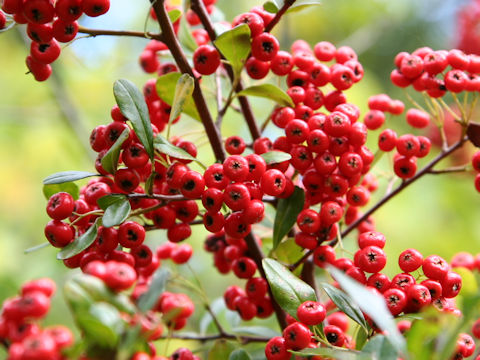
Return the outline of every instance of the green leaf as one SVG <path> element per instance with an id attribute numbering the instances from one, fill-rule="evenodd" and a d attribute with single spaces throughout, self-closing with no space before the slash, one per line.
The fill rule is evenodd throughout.
<path id="1" fill-rule="evenodd" d="M 296 244 L 294 238 L 289 238 L 284 241 L 280 242 L 280 243 L 275 249 L 272 253 L 273 257 L 279 261 L 283 263 L 289 263 L 287 264 L 293 263 L 304 255 L 304 249 Z"/>
<path id="2" fill-rule="evenodd" d="M 118 162 L 120 154 L 121 148 L 124 142 L 129 136 L 130 129 L 125 129 L 106 153 L 101 160 L 101 164 L 104 170 L 111 174 L 115 173 L 118 166 Z"/>
<path id="3" fill-rule="evenodd" d="M 170 275 L 169 270 L 161 266 L 154 274 L 151 283 L 148 289 L 145 293 L 141 295 L 138 301 L 138 307 L 142 312 L 146 312 L 154 307 L 157 302 L 161 294 L 165 291 L 166 283 Z"/>
<path id="4" fill-rule="evenodd" d="M 87 311 L 80 311 L 75 314 L 75 318 L 77 323 L 86 336 L 91 341 L 103 347 L 114 348 L 117 346 L 119 340 L 119 336 L 124 327 L 124 323 L 121 318 L 120 312 L 113 306 L 107 303 L 102 302 L 100 303 L 93 303 Z"/>
<path id="5" fill-rule="evenodd" d="M 348 295 L 357 303 L 361 310 L 371 318 L 379 328 L 385 331 L 387 338 L 398 352 L 402 354 L 405 359 L 408 356 L 406 350 L 406 345 L 405 338 L 401 335 L 391 314 L 387 308 L 384 298 L 381 296 L 373 293 L 368 290 L 362 285 L 345 274 L 341 271 L 331 266 L 328 269 L 330 273 Z"/>
<path id="6" fill-rule="evenodd" d="M 44 179 L 43 182 L 44 185 L 56 184 L 60 184 L 78 180 L 89 177 L 96 176 L 100 176 L 99 174 L 95 173 L 80 171 L 66 171 L 53 174 Z"/>
<path id="7" fill-rule="evenodd" d="M 236 77 L 239 75 L 251 50 L 250 28 L 245 23 L 234 28 L 219 35 L 214 42 L 217 48 L 228 61 L 232 67 L 233 70 Z"/>
<path id="8" fill-rule="evenodd" d="M 292 158 L 290 154 L 282 151 L 278 151 L 274 150 L 261 154 L 261 156 L 265 161 L 268 165 L 279 163 L 290 160 Z"/>
<path id="9" fill-rule="evenodd" d="M 45 197 L 47 200 L 53 195 L 59 192 L 65 192 L 69 193 L 76 201 L 79 197 L 79 189 L 77 185 L 73 182 L 64 182 L 66 183 L 56 184 L 52 184 L 44 185 L 43 188 L 43 193 Z"/>
<path id="10" fill-rule="evenodd" d="M 353 320 L 357 323 L 360 324 L 365 331 L 368 331 L 368 326 L 362 312 L 356 303 L 352 301 L 350 297 L 342 291 L 331 285 L 327 283 L 322 283 L 321 285 L 324 290 L 332 301 L 336 304 L 338 308 Z"/>
<path id="11" fill-rule="evenodd" d="M 246 88 L 237 94 L 237 96 L 252 96 L 266 98 L 274 101 L 278 104 L 282 106 L 288 106 L 293 107 L 295 106 L 290 96 L 279 87 L 271 84 L 263 84 L 259 85 L 256 85 Z"/>
<path id="12" fill-rule="evenodd" d="M 168 15 L 172 24 L 176 22 L 180 18 L 182 14 L 181 10 L 177 9 L 173 9 L 168 12 Z"/>
<path id="13" fill-rule="evenodd" d="M 224 340 L 217 340 L 211 349 L 208 354 L 208 360 L 222 360 L 229 359 L 230 354 L 238 347 L 232 343 L 232 342 Z"/>
<path id="14" fill-rule="evenodd" d="M 143 94 L 131 81 L 123 79 L 115 81 L 113 89 L 116 101 L 123 115 L 129 119 L 138 138 L 141 142 L 152 160 L 154 156 L 153 141 L 153 133 L 148 110 Z"/>
<path id="15" fill-rule="evenodd" d="M 275 1 L 268 1 L 263 4 L 263 6 L 264 10 L 270 13 L 277 13 L 279 9 L 276 4 Z"/>
<path id="16" fill-rule="evenodd" d="M 298 12 L 313 6 L 321 5 L 322 1 L 320 0 L 297 0 L 287 11 L 287 13 L 293 13 Z"/>
<path id="17" fill-rule="evenodd" d="M 362 349 L 362 353 L 370 355 L 369 359 L 376 360 L 397 360 L 397 352 L 390 342 L 384 335 L 377 335 L 370 339 L 367 343 Z"/>
<path id="18" fill-rule="evenodd" d="M 195 157 L 191 156 L 188 152 L 183 149 L 173 145 L 165 138 L 160 134 L 158 134 L 155 139 L 155 147 L 160 153 L 165 154 L 171 157 L 181 159 L 196 161 L 199 161 Z"/>
<path id="19" fill-rule="evenodd" d="M 228 359 L 229 360 L 252 360 L 251 356 L 243 349 L 237 349 L 231 353 Z"/>
<path id="20" fill-rule="evenodd" d="M 193 52 L 197 49 L 198 45 L 195 40 L 191 33 L 191 30 L 185 16 L 180 18 L 180 24 L 179 29 L 178 36 L 180 43 L 184 49 Z M 186 14 L 190 7 L 189 1 L 183 1 L 183 12 Z"/>
<path id="21" fill-rule="evenodd" d="M 156 85 L 156 89 L 159 97 L 165 102 L 172 107 L 174 100 L 176 85 L 181 76 L 180 72 L 172 72 L 161 76 L 157 80 Z M 194 103 L 193 98 L 190 98 L 185 101 L 182 111 L 194 119 L 200 121 L 200 117 Z"/>
<path id="22" fill-rule="evenodd" d="M 278 332 L 267 327 L 259 326 L 239 326 L 241 327 L 236 327 L 232 329 L 232 333 L 240 335 L 256 336 L 263 337 L 267 337 L 272 338 L 277 336 L 281 336 L 281 333 Z"/>
<path id="23" fill-rule="evenodd" d="M 95 241 L 97 234 L 100 220 L 98 217 L 95 222 L 86 232 L 69 244 L 62 249 L 57 255 L 57 260 L 62 260 L 70 258 L 80 253 L 91 245 Z"/>
<path id="24" fill-rule="evenodd" d="M 296 313 L 299 305 L 308 300 L 315 301 L 317 300 L 314 289 L 306 283 L 294 275 L 286 268 L 274 259 L 266 258 L 262 262 L 267 279 L 275 299 L 282 309 L 289 313 L 293 317 L 297 317 Z"/>
<path id="25" fill-rule="evenodd" d="M 175 89 L 175 93 L 170 114 L 169 121 L 170 123 L 180 115 L 184 108 L 187 101 L 191 99 L 195 85 L 194 79 L 188 74 L 182 74 L 178 80 Z"/>
<path id="26" fill-rule="evenodd" d="M 300 351 L 292 351 L 293 354 L 302 356 L 303 357 L 313 356 L 316 355 L 325 356 L 329 358 L 333 358 L 337 360 L 354 360 L 359 359 L 358 355 L 356 352 L 349 350 L 338 348 L 319 347 L 317 348 L 307 348 Z"/>
<path id="27" fill-rule="evenodd" d="M 120 194 L 110 194 L 102 197 L 97 200 L 98 205 L 102 210 L 106 210 L 109 206 L 116 202 L 120 200 L 126 199 L 126 195 Z"/>
<path id="28" fill-rule="evenodd" d="M 110 227 L 114 226 L 119 225 L 125 221 L 128 217 L 130 215 L 131 207 L 129 200 L 125 197 L 118 200 L 109 205 L 106 209 L 102 218 L 102 223 L 104 227 Z"/>
<path id="29" fill-rule="evenodd" d="M 304 190 L 296 186 L 293 194 L 289 197 L 278 201 L 277 211 L 275 217 L 273 231 L 273 249 L 275 249 L 281 241 L 285 235 L 289 232 L 295 223 L 298 215 L 303 208 L 305 200 L 305 195 Z"/>

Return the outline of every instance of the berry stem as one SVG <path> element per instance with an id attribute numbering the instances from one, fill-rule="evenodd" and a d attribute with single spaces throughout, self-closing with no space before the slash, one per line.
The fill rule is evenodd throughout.
<path id="1" fill-rule="evenodd" d="M 148 39 L 153 39 L 163 41 L 163 37 L 162 34 L 148 32 L 134 31 L 120 31 L 114 30 L 92 29 L 81 26 L 79 26 L 78 31 L 80 33 L 87 34 L 92 37 L 101 36 L 123 36 L 138 37 Z"/>
<path id="2" fill-rule="evenodd" d="M 216 38 L 217 36 L 212 23 L 206 10 L 205 6 L 201 0 L 191 0 L 191 9 L 196 13 L 209 36 L 212 43 Z M 246 97 L 240 96 L 238 98 L 241 108 L 244 117 L 253 140 L 254 140 L 260 137 L 261 133 L 257 125 L 252 109 L 248 100 Z M 234 89 L 237 93 L 243 90 L 243 85 L 239 79 L 236 85 L 233 70 L 229 64 L 224 65 L 231 82 Z M 224 59 L 223 54 L 221 59 Z"/>
<path id="3" fill-rule="evenodd" d="M 173 57 L 181 72 L 186 73 L 193 77 L 195 82 L 194 90 L 192 95 L 197 109 L 203 124 L 216 159 L 223 162 L 226 156 L 225 152 L 223 148 L 220 133 L 213 120 L 208 108 L 200 86 L 198 78 L 194 75 L 192 70 L 174 32 L 172 24 L 164 5 L 165 0 L 150 0 L 162 32 L 163 41 L 167 46 L 171 52 Z"/>
<path id="4" fill-rule="evenodd" d="M 281 9 L 277 12 L 275 16 L 270 23 L 266 26 L 265 31 L 266 32 L 271 32 L 272 30 L 288 10 L 296 1 L 297 0 L 286 0 L 284 4 Z"/>

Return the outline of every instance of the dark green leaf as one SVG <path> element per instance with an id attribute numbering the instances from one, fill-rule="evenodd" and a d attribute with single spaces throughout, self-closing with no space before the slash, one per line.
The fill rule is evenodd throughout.
<path id="1" fill-rule="evenodd" d="M 300 351 L 292 351 L 293 354 L 299 355 L 303 357 L 307 357 L 313 355 L 317 355 L 329 357 L 333 358 L 337 360 L 354 360 L 359 359 L 358 354 L 356 352 L 349 350 L 337 348 L 319 347 L 317 348 L 307 348 Z"/>
<path id="2" fill-rule="evenodd" d="M 282 309 L 289 313 L 292 316 L 296 318 L 297 307 L 307 300 L 316 301 L 316 295 L 314 289 L 306 283 L 294 275 L 286 268 L 274 259 L 266 258 L 262 262 L 267 279 L 275 299 Z"/>
<path id="3" fill-rule="evenodd" d="M 165 138 L 160 134 L 158 134 L 155 139 L 155 147 L 160 153 L 165 154 L 174 158 L 189 160 L 197 161 L 197 159 L 190 155 L 187 151 L 172 144 Z"/>
<path id="4" fill-rule="evenodd" d="M 261 156 L 265 161 L 268 165 L 279 163 L 290 160 L 292 158 L 290 154 L 282 151 L 278 151 L 274 150 L 261 154 Z"/>
<path id="5" fill-rule="evenodd" d="M 43 182 L 44 185 L 55 184 L 60 184 L 78 180 L 89 177 L 95 176 L 99 176 L 99 174 L 95 173 L 80 171 L 63 171 L 65 172 L 61 172 L 53 174 L 44 179 Z"/>
<path id="6" fill-rule="evenodd" d="M 56 184 L 52 184 L 44 185 L 43 188 L 43 193 L 47 200 L 48 199 L 53 195 L 59 192 L 66 192 L 70 194 L 75 199 L 73 200 L 77 200 L 79 196 L 79 189 L 77 185 L 73 182 L 65 182 L 67 183 Z"/>
<path id="7" fill-rule="evenodd" d="M 397 351 L 387 339 L 384 335 L 377 335 L 370 339 L 364 347 L 363 346 L 362 353 L 364 354 L 368 354 L 372 360 L 397 360 Z"/>
<path id="8" fill-rule="evenodd" d="M 126 199 L 126 195 L 120 194 L 110 194 L 102 197 L 97 200 L 98 205 L 102 210 L 106 210 L 112 204 L 121 200 Z"/>
<path id="9" fill-rule="evenodd" d="M 277 86 L 270 84 L 263 84 L 259 85 L 256 85 L 246 88 L 237 94 L 239 96 L 252 96 L 266 98 L 274 101 L 282 106 L 289 106 L 293 107 L 295 106 L 290 96 L 285 92 Z"/>
<path id="10" fill-rule="evenodd" d="M 296 186 L 293 194 L 289 197 L 278 201 L 277 211 L 275 217 L 273 231 L 273 249 L 275 249 L 281 241 L 285 235 L 287 235 L 295 223 L 298 215 L 303 208 L 305 200 L 305 195 L 304 190 Z"/>
<path id="11" fill-rule="evenodd" d="M 252 360 L 251 356 L 243 349 L 237 349 L 231 353 L 228 359 L 229 360 Z"/>
<path id="12" fill-rule="evenodd" d="M 237 77 L 240 73 L 251 50 L 250 30 L 247 24 L 242 24 L 219 35 L 214 42 L 218 49 L 229 62 Z"/>
<path id="13" fill-rule="evenodd" d="M 161 76 L 157 80 L 156 85 L 156 89 L 159 97 L 170 106 L 173 104 L 174 100 L 176 85 L 181 76 L 180 72 L 172 72 Z M 200 121 L 200 117 L 194 103 L 193 98 L 188 98 L 185 102 L 183 109 L 183 113 L 187 114 L 194 119 Z"/>
<path id="14" fill-rule="evenodd" d="M 322 2 L 321 0 L 297 0 L 289 9 L 287 12 L 288 13 L 298 12 L 307 8 L 314 6 L 320 5 Z"/>
<path id="15" fill-rule="evenodd" d="M 154 273 L 149 289 L 145 293 L 141 295 L 138 301 L 138 307 L 142 312 L 146 312 L 154 307 L 157 302 L 161 294 L 165 291 L 166 283 L 169 277 L 170 273 L 167 268 L 161 267 Z"/>
<path id="16" fill-rule="evenodd" d="M 101 160 L 101 164 L 104 170 L 111 174 L 115 173 L 118 166 L 118 162 L 122 145 L 127 138 L 128 140 L 130 129 L 125 129 L 115 142 L 103 157 Z"/>
<path id="17" fill-rule="evenodd" d="M 263 4 L 263 6 L 264 10 L 270 13 L 277 13 L 279 9 L 278 8 L 275 2 L 276 1 L 268 1 Z"/>
<path id="18" fill-rule="evenodd" d="M 57 260 L 62 260 L 70 258 L 78 254 L 90 246 L 95 240 L 97 235 L 99 223 L 99 219 L 98 218 L 92 226 L 83 234 L 79 237 L 78 237 L 72 242 L 63 248 L 57 255 Z"/>
<path id="19" fill-rule="evenodd" d="M 25 250 L 24 251 L 25 254 L 31 253 L 44 248 L 49 246 L 50 244 L 49 242 L 45 242 L 45 243 L 40 244 L 36 246 L 34 246 Z"/>
<path id="20" fill-rule="evenodd" d="M 176 85 L 174 98 L 173 100 L 172 107 L 169 120 L 171 122 L 179 116 L 183 110 L 187 101 L 191 100 L 193 91 L 195 86 L 194 78 L 187 74 L 182 74 L 179 79 Z"/>
<path id="21" fill-rule="evenodd" d="M 93 342 L 103 347 L 115 348 L 118 343 L 120 334 L 124 327 L 124 323 L 121 318 L 120 312 L 113 306 L 107 303 L 102 302 L 92 304 L 88 311 L 80 311 L 74 314 L 77 323 L 87 337 Z"/>
<path id="22" fill-rule="evenodd" d="M 261 326 L 243 326 L 239 327 L 236 327 L 232 329 L 233 334 L 244 335 L 274 338 L 276 336 L 281 336 L 281 333 L 278 332 L 269 328 Z"/>
<path id="23" fill-rule="evenodd" d="M 168 12 L 168 15 L 172 24 L 176 22 L 180 18 L 182 14 L 181 10 L 177 9 L 173 9 Z"/>
<path id="24" fill-rule="evenodd" d="M 129 200 L 125 197 L 122 199 L 120 199 L 114 202 L 107 207 L 102 218 L 102 223 L 104 227 L 110 227 L 118 225 L 122 223 L 127 219 L 130 214 L 131 208 Z"/>
<path id="25" fill-rule="evenodd" d="M 368 330 L 368 326 L 362 312 L 356 303 L 352 301 L 350 297 L 342 291 L 331 285 L 327 283 L 322 283 L 321 285 L 324 290 L 332 301 L 336 304 L 338 308 L 353 320 L 357 323 L 361 325 L 366 332 Z"/>
<path id="26" fill-rule="evenodd" d="M 365 332 L 365 329 L 361 327 L 358 327 L 355 339 L 355 345 L 357 350 L 358 350 L 362 349 L 366 342 L 368 338 L 368 334 L 366 330 Z"/>
<path id="27" fill-rule="evenodd" d="M 117 103 L 123 115 L 129 119 L 138 138 L 140 140 L 152 160 L 154 156 L 153 143 L 153 133 L 148 110 L 143 94 L 130 80 L 121 79 L 114 82 L 114 95 Z"/>
<path id="28" fill-rule="evenodd" d="M 280 242 L 280 243 L 275 249 L 272 253 L 272 257 L 283 263 L 287 263 L 289 264 L 293 263 L 297 260 L 302 257 L 304 253 L 304 249 L 296 244 L 294 238 L 289 238 L 284 241 Z"/>
<path id="29" fill-rule="evenodd" d="M 373 293 L 368 290 L 362 285 L 345 274 L 341 271 L 333 267 L 328 267 L 329 271 L 334 278 L 340 285 L 343 290 L 357 303 L 361 310 L 371 318 L 379 328 L 385 331 L 387 338 L 398 352 L 407 357 L 405 340 L 398 330 L 395 322 L 385 303 L 384 297 Z"/>
<path id="30" fill-rule="evenodd" d="M 207 360 L 223 360 L 228 359 L 230 355 L 237 347 L 237 346 L 232 343 L 232 342 L 224 340 L 217 340 L 214 344 L 210 351 L 209 351 Z"/>

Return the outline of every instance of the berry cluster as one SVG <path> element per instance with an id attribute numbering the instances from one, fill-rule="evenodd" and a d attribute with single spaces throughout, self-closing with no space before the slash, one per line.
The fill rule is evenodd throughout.
<path id="1" fill-rule="evenodd" d="M 5 13 L 9 14 L 13 16 L 13 21 L 19 24 L 27 24 L 26 32 L 32 41 L 30 48 L 30 54 L 26 59 L 26 64 L 29 70 L 37 81 L 45 81 L 51 75 L 52 69 L 50 65 L 60 56 L 61 50 L 60 43 L 64 43 L 72 41 L 76 37 L 78 30 L 78 26 L 77 19 L 83 14 L 92 17 L 100 16 L 108 11 L 110 6 L 110 0 L 17 0 L 4 0 L 2 7 L 4 13 L 0 12 L 0 29 L 5 26 Z"/>
<path id="2" fill-rule="evenodd" d="M 63 359 L 61 351 L 74 343 L 73 335 L 69 329 L 60 325 L 50 326 L 43 329 L 37 321 L 46 316 L 50 308 L 50 299 L 53 295 L 56 289 L 55 283 L 46 277 L 41 279 L 33 280 L 22 285 L 20 295 L 6 300 L 3 304 L 0 319 L 0 338 L 4 343 L 8 344 L 8 352 L 9 360 L 44 360 Z"/>

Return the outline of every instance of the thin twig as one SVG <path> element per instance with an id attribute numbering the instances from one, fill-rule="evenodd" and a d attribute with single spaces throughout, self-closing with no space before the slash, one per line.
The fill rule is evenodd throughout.
<path id="1" fill-rule="evenodd" d="M 119 36 L 138 37 L 148 39 L 153 39 L 163 41 L 163 37 L 162 34 L 156 33 L 137 31 L 130 31 L 112 30 L 96 29 L 92 29 L 81 26 L 79 26 L 78 31 L 80 33 L 87 34 L 93 37 L 100 36 Z"/>
<path id="2" fill-rule="evenodd" d="M 173 334 L 168 337 L 175 339 L 196 341 L 203 342 L 212 341 L 220 339 L 240 340 L 244 344 L 256 342 L 265 343 L 267 342 L 272 338 L 268 337 L 262 337 L 246 336 L 236 335 L 227 333 L 223 334 L 207 335 L 200 336 L 202 335 L 184 334 L 186 335 L 176 333 L 178 334 Z M 167 337 L 162 337 L 162 339 L 167 339 Z"/>

